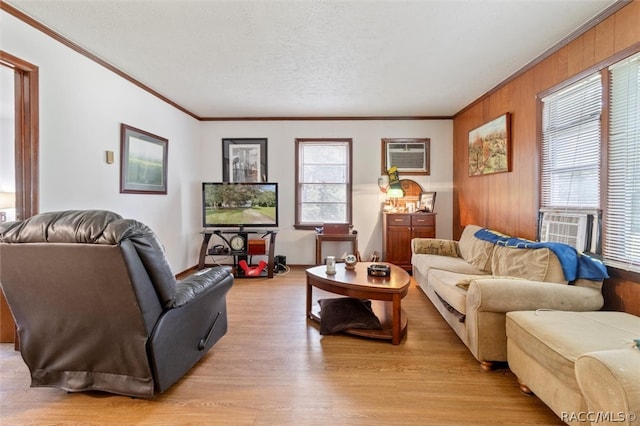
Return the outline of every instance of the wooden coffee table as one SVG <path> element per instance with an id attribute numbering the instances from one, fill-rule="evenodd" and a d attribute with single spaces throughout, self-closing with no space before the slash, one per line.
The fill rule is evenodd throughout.
<path id="1" fill-rule="evenodd" d="M 346 270 L 344 262 L 336 264 L 336 275 L 326 275 L 326 265 L 313 267 L 306 270 L 307 282 L 306 304 L 307 318 L 320 322 L 320 317 L 319 313 L 312 311 L 312 291 L 313 287 L 332 293 L 352 297 L 372 300 L 372 307 L 382 326 L 382 330 L 366 329 L 349 329 L 345 333 L 366 337 L 391 340 L 392 344 L 398 345 L 406 333 L 407 325 L 407 318 L 401 307 L 401 301 L 408 292 L 410 281 L 410 275 L 402 268 L 386 263 L 390 268 L 391 273 L 389 277 L 368 276 L 367 267 L 372 264 L 368 262 L 359 262 L 354 270 Z"/>

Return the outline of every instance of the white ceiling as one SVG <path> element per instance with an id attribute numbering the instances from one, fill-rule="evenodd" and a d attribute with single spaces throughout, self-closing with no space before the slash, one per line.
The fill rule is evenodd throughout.
<path id="1" fill-rule="evenodd" d="M 615 0 L 330 0 L 233 1 L 212 0 L 5 0 L 10 4 L 199 117 L 296 117 L 451 116 L 518 71 L 613 4 Z"/>

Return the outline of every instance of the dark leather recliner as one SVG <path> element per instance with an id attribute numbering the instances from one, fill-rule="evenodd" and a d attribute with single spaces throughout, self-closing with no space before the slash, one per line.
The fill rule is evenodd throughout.
<path id="1" fill-rule="evenodd" d="M 226 295 L 234 282 L 230 267 L 217 267 L 201 271 L 181 281 L 176 281 L 155 234 L 144 224 L 107 211 L 90 210 L 42 213 L 23 221 L 0 224 L 0 283 L 16 323 L 21 354 L 31 373 L 31 386 L 51 386 L 73 392 L 97 390 L 126 395 L 148 397 L 165 391 L 195 365 L 227 331 Z"/>

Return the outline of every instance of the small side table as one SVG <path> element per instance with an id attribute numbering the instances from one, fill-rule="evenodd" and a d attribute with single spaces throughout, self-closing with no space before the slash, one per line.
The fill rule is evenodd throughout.
<path id="1" fill-rule="evenodd" d="M 357 238 L 357 234 L 316 234 L 316 264 L 321 266 L 323 257 L 322 256 L 322 243 L 326 241 L 335 242 L 350 241 L 352 245 L 352 254 L 357 255 L 358 247 Z"/>

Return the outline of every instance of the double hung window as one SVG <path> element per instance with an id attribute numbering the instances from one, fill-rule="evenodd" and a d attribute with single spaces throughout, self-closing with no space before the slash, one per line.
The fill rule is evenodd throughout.
<path id="1" fill-rule="evenodd" d="M 296 228 L 312 228 L 327 223 L 351 223 L 351 171 L 352 139 L 296 139 Z"/>
<path id="2" fill-rule="evenodd" d="M 602 90 L 599 73 L 587 78 L 543 99 L 542 170 L 541 207 L 599 208 L 600 184 L 600 161 L 601 139 L 600 118 L 602 107 Z"/>
<path id="3" fill-rule="evenodd" d="M 640 52 L 541 99 L 542 101 L 542 141 L 541 206 L 548 208 L 594 208 L 603 210 L 603 231 L 602 254 L 606 264 L 631 271 L 640 272 Z"/>

